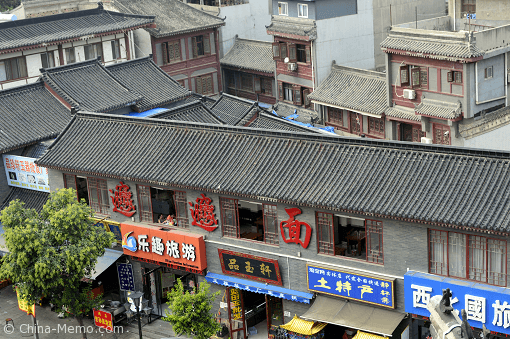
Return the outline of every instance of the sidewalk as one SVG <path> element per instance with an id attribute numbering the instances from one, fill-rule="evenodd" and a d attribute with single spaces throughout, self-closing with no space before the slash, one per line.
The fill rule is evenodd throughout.
<path id="1" fill-rule="evenodd" d="M 33 322 L 32 317 L 23 312 L 18 309 L 17 298 L 12 286 L 8 286 L 0 290 L 0 339 L 34 338 L 33 331 Z M 49 306 L 42 307 L 36 306 L 36 315 L 39 328 L 39 339 L 78 339 L 82 338 L 82 333 L 77 333 L 79 329 L 78 323 L 74 318 L 68 318 L 62 319 L 57 317 L 57 313 L 50 311 Z M 106 331 L 95 326 L 92 319 L 84 319 L 84 325 L 87 332 L 87 338 L 92 339 L 138 339 L 139 337 L 137 321 L 130 325 L 120 324 L 115 333 L 105 333 Z M 172 327 L 168 322 L 159 319 L 142 327 L 143 338 L 152 339 L 158 339 L 175 337 Z M 5 327 L 5 319 L 10 318 L 14 321 L 14 332 L 10 326 Z"/>

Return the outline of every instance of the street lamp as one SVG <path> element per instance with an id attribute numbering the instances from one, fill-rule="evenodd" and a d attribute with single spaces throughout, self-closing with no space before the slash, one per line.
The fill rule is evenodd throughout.
<path id="1" fill-rule="evenodd" d="M 142 335 L 140 311 L 141 298 L 143 295 L 143 293 L 141 292 L 134 292 L 129 295 L 130 299 L 131 297 L 133 301 L 137 312 L 138 322 L 139 334 L 139 338 L 142 339 Z"/>

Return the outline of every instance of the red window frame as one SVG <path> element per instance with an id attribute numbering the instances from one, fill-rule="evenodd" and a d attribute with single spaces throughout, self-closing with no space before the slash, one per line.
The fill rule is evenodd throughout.
<path id="1" fill-rule="evenodd" d="M 153 218 L 152 205 L 152 200 L 150 190 L 150 186 L 137 185 L 137 189 L 139 209 L 139 217 L 141 222 L 154 222 Z M 144 198 L 148 198 L 148 207 L 144 202 Z"/>
<path id="2" fill-rule="evenodd" d="M 317 239 L 318 253 L 323 254 L 331 255 L 335 255 L 335 249 L 334 244 L 335 242 L 333 225 L 334 227 L 334 217 L 332 213 L 321 212 L 317 212 L 316 215 Z M 323 236 L 326 229 L 328 229 L 329 235 L 329 241 L 323 240 Z"/>
<path id="3" fill-rule="evenodd" d="M 380 264 L 384 264 L 383 239 L 383 225 L 382 221 L 367 219 L 365 220 L 366 248 L 366 257 L 368 262 Z M 373 235 L 377 235 L 377 239 L 374 239 Z"/>
<path id="4" fill-rule="evenodd" d="M 107 181 L 103 179 L 87 177 L 87 188 L 89 196 L 89 205 L 95 212 L 100 214 L 107 215 L 109 211 L 109 203 L 107 185 Z M 93 198 L 94 194 L 93 194 L 92 190 L 96 190 L 97 196 L 97 202 L 94 202 Z"/>
<path id="5" fill-rule="evenodd" d="M 220 197 L 220 206 L 222 225 L 222 234 L 226 237 L 239 238 L 240 236 L 239 218 L 238 211 L 238 200 L 236 199 Z M 232 218 L 233 224 L 227 223 L 227 213 L 232 213 Z"/>
<path id="6" fill-rule="evenodd" d="M 385 122 L 384 118 L 377 118 L 368 116 L 368 134 L 383 137 L 384 139 L 385 133 Z"/>
<path id="7" fill-rule="evenodd" d="M 278 245 L 279 243 L 278 221 L 277 212 L 277 205 L 263 204 L 263 215 L 264 237 L 264 242 L 268 244 Z M 268 218 L 271 217 L 274 223 L 274 231 L 270 231 L 268 228 L 269 223 Z"/>
<path id="8" fill-rule="evenodd" d="M 327 106 L 328 119 L 327 123 L 335 128 L 340 129 L 346 129 L 347 126 L 344 125 L 343 116 L 343 110 L 338 108 L 328 107 Z"/>
<path id="9" fill-rule="evenodd" d="M 177 222 L 178 220 L 177 226 L 183 228 L 189 228 L 187 210 L 188 212 L 186 196 L 186 192 L 182 191 L 173 191 L 174 193 L 174 200 L 176 216 Z M 181 204 L 180 209 L 179 207 L 179 203 Z"/>
<path id="10" fill-rule="evenodd" d="M 508 257 L 506 240 L 496 239 L 478 235 L 473 235 L 456 232 L 442 231 L 433 229 L 429 229 L 428 233 L 429 267 L 429 273 L 445 276 L 450 276 L 467 280 L 480 282 L 497 286 L 507 286 L 507 263 Z M 458 234 L 465 237 L 465 249 L 465 277 L 450 274 L 450 255 L 449 250 L 451 234 Z M 475 267 L 473 263 L 474 252 L 477 250 L 483 251 L 483 267 Z M 492 263 L 492 254 L 500 255 L 503 257 L 500 264 L 500 269 L 503 273 L 494 270 Z M 438 260 L 434 256 L 433 244 L 437 244 L 442 247 L 442 256 L 443 260 Z M 493 248 L 499 249 L 499 252 L 494 251 Z"/>

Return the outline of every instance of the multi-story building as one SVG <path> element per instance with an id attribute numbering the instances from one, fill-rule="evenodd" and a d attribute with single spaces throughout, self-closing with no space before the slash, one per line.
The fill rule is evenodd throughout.
<path id="1" fill-rule="evenodd" d="M 276 101 L 276 91 L 274 77 L 275 71 L 275 67 L 272 56 L 272 46 L 270 42 L 241 39 L 236 37 L 235 43 L 220 61 L 222 69 L 222 74 L 224 81 L 224 92 L 241 97 L 273 105 Z"/>
<path id="2" fill-rule="evenodd" d="M 247 127 L 225 126 L 156 119 L 138 119 L 115 115 L 80 113 L 37 164 L 48 168 L 52 189 L 80 186 L 79 196 L 89 197 L 89 204 L 105 222 L 119 223 L 124 240 L 124 253 L 133 267 L 136 289 L 143 290 L 149 306 L 155 314 L 162 314 L 164 295 L 179 276 L 190 290 L 205 279 L 213 284 L 212 291 L 222 291 L 213 308 L 215 315 L 228 325 L 231 338 L 245 338 L 248 332 L 270 333 L 296 315 L 303 319 L 326 323 L 325 338 L 370 334 L 373 339 L 385 336 L 421 338 L 425 331 L 422 311 L 416 311 L 420 318 L 407 316 L 409 302 L 419 309 L 431 295 L 442 294 L 440 289 L 433 290 L 423 283 L 406 285 L 411 270 L 434 275 L 433 280 L 458 285 L 451 291 L 460 298 L 454 306 L 469 309 L 472 320 L 476 310 L 468 308 L 464 293 L 477 297 L 481 290 L 497 293 L 502 302 L 507 285 L 508 237 L 509 222 L 505 212 L 510 206 L 507 200 L 509 153 L 366 139 L 332 137 L 295 131 L 266 131 Z M 486 303 L 486 317 L 474 319 L 471 325 L 480 329 L 483 323 L 497 333 L 510 334 L 498 317 Z M 85 140 L 97 147 L 83 150 Z M 465 171 L 477 168 L 471 175 Z"/>
<path id="3" fill-rule="evenodd" d="M 157 28 L 149 28 L 145 30 L 139 30 L 135 32 L 135 38 L 137 57 L 145 57 L 152 53 L 155 63 L 183 86 L 188 89 L 199 94 L 208 95 L 218 94 L 222 87 L 219 57 L 219 27 L 226 25 L 222 19 L 196 9 L 177 0 L 157 0 L 141 1 L 121 0 L 114 3 L 117 10 L 156 16 L 156 22 Z"/>
<path id="4" fill-rule="evenodd" d="M 98 8 L 35 18 L 0 23 L 0 40 L 4 41 L 0 49 L 0 89 L 4 89 L 34 82 L 39 78 L 41 68 L 47 68 L 101 57 L 102 63 L 109 64 L 132 59 L 129 33 L 133 30 L 145 27 L 154 27 L 154 17 L 119 13 L 104 10 L 101 3 Z"/>
<path id="5" fill-rule="evenodd" d="M 510 38 L 510 25 L 475 31 L 453 30 L 453 18 L 445 16 L 438 18 L 393 26 L 388 35 L 381 45 L 387 56 L 387 73 L 370 72 L 344 67 L 334 66 L 329 76 L 310 97 L 317 105 L 321 115 L 326 123 L 333 125 L 339 130 L 349 130 L 372 137 L 418 142 L 422 141 L 440 144 L 485 148 L 508 149 L 507 143 L 497 142 L 508 135 L 507 109 L 508 103 L 507 95 L 508 42 Z M 457 19 L 457 28 L 461 22 L 467 22 L 471 19 Z"/>

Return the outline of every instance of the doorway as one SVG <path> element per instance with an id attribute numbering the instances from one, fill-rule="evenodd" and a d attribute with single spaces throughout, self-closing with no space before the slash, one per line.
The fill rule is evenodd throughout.
<path id="1" fill-rule="evenodd" d="M 399 134 L 400 138 L 399 140 L 403 141 L 416 142 L 421 142 L 421 137 L 425 137 L 426 133 L 421 131 L 421 125 L 408 124 L 404 123 L 400 123 L 400 127 L 399 131 L 400 135 Z"/>
<path id="2" fill-rule="evenodd" d="M 85 200 L 87 205 L 89 205 L 89 200 L 87 184 L 87 179 L 83 177 L 76 177 L 76 186 L 78 198 L 78 201 L 81 201 L 83 199 Z"/>

